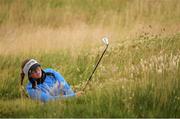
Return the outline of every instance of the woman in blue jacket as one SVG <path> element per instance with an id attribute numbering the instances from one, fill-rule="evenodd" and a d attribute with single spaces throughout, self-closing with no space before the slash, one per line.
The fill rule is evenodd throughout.
<path id="1" fill-rule="evenodd" d="M 80 91 L 74 94 L 74 92 L 69 85 L 62 76 L 61 74 L 52 69 L 48 68 L 43 70 L 41 67 L 41 66 L 36 60 L 32 59 L 27 59 L 22 63 L 21 84 L 22 86 L 23 84 L 23 80 L 25 76 L 27 76 L 29 80 L 29 82 L 26 87 L 26 90 L 31 99 L 39 100 L 45 102 L 52 100 L 66 98 L 75 96 L 79 96 L 84 92 Z"/>

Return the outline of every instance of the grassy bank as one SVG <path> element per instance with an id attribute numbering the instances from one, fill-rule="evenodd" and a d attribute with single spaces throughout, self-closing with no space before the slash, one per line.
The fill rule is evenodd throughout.
<path id="1" fill-rule="evenodd" d="M 108 0 L 67 0 L 69 1 L 63 0 L 32 0 L 1 0 L 0 3 L 1 8 L 0 17 L 1 24 L 5 24 L 5 23 L 13 25 L 31 24 L 35 25 L 56 27 L 64 25 L 73 25 L 79 23 L 95 24 L 112 25 L 112 21 L 117 23 L 113 25 L 130 26 L 136 23 L 144 22 L 148 23 L 153 22 L 164 23 L 178 23 L 179 19 L 180 4 L 178 0 L 150 0 L 152 1 L 146 0 L 147 1 L 140 0 L 136 0 L 132 1 L 128 0 L 112 0 L 114 1 Z"/>
<path id="2" fill-rule="evenodd" d="M 160 34 L 166 36 L 171 35 L 180 31 L 180 14 L 180 4 L 179 0 L 136 0 L 132 1 L 128 0 L 75 0 L 24 0 L 0 0 L 0 53 L 5 54 L 16 54 L 24 52 L 26 53 L 29 52 L 34 51 L 34 47 L 35 49 L 40 51 L 53 52 L 60 49 L 71 50 L 71 52 L 77 51 L 78 52 L 83 49 L 85 45 L 89 48 L 94 48 L 100 39 L 105 35 L 111 38 L 111 43 L 124 40 L 129 40 L 134 38 L 145 32 L 150 32 L 156 35 Z"/>
<path id="3" fill-rule="evenodd" d="M 83 83 L 88 77 L 98 56 L 96 56 L 102 49 L 97 50 L 97 54 L 92 51 L 82 51 L 76 58 L 72 57 L 70 53 L 66 52 L 47 54 L 43 53 L 39 54 L 33 54 L 14 56 L 1 56 L 1 93 L 1 117 L 45 117 L 119 117 L 179 117 L 180 106 L 179 87 L 180 83 L 179 79 L 180 75 L 180 37 L 178 33 L 177 35 L 163 38 L 144 36 L 134 40 L 130 43 L 119 44 L 115 46 L 111 46 L 97 71 L 87 92 L 84 96 L 67 100 L 61 100 L 44 104 L 38 102 L 34 102 L 26 99 L 20 99 L 20 94 L 18 86 L 19 82 L 19 69 L 17 68 L 20 64 L 21 60 L 27 57 L 33 57 L 39 60 L 43 65 L 43 67 L 51 67 L 61 72 L 70 84 L 79 86 L 79 89 L 83 84 Z"/>
<path id="4" fill-rule="evenodd" d="M 180 117 L 180 23 L 180 0 L 87 0 L 0 0 L 0 117 Z M 60 72 L 70 84 L 80 90 L 89 76 L 103 49 L 100 39 L 104 36 L 110 37 L 110 46 L 95 74 L 91 83 L 88 88 L 86 93 L 81 97 L 64 100 L 59 100 L 45 104 L 21 97 L 19 88 L 20 80 L 20 66 L 22 61 L 27 58 L 35 58 L 41 63 L 43 68 L 52 68 Z M 29 81 L 26 78 L 24 85 Z"/>

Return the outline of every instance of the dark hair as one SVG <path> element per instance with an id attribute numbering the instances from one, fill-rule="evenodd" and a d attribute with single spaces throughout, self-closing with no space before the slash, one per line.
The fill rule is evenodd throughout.
<path id="1" fill-rule="evenodd" d="M 23 61 L 21 67 L 21 72 L 20 74 L 21 80 L 20 79 L 21 83 L 20 83 L 22 88 L 21 93 L 21 97 L 23 97 L 25 95 L 27 98 L 28 96 L 25 91 L 23 87 L 23 82 L 25 75 L 23 71 L 23 69 L 25 65 L 29 60 L 30 62 L 30 59 L 27 59 Z"/>
<path id="2" fill-rule="evenodd" d="M 21 87 L 23 85 L 23 81 L 25 76 L 25 72 L 24 74 L 23 69 L 25 65 L 29 60 L 30 62 L 30 59 L 27 59 L 23 61 L 21 65 L 21 74 L 20 72 L 21 80 Z"/>
<path id="3" fill-rule="evenodd" d="M 55 78 L 54 74 L 50 72 L 45 72 L 42 70 L 41 69 L 42 73 L 42 80 L 41 78 L 38 80 L 34 80 L 31 78 L 29 72 L 28 74 L 28 78 L 32 85 L 32 88 L 36 88 L 37 84 L 42 83 L 43 83 L 46 76 L 46 75 L 50 76 L 54 76 L 52 77 Z M 23 69 L 26 63 L 32 59 L 27 59 L 23 61 L 21 67 L 21 86 L 23 86 L 23 81 L 25 76 L 25 72 L 24 74 Z"/>
<path id="4" fill-rule="evenodd" d="M 21 67 L 21 75 L 20 73 L 21 77 L 21 86 L 23 86 L 23 81 L 25 76 L 25 72 L 24 74 L 23 69 L 27 62 L 28 62 L 32 59 L 27 59 L 23 61 Z M 29 72 L 28 74 L 28 78 L 31 83 L 32 83 L 32 87 L 35 88 L 37 84 L 37 82 L 35 81 L 32 82 L 32 77 L 31 79 Z M 39 66 L 40 66 L 40 65 L 39 64 Z"/>

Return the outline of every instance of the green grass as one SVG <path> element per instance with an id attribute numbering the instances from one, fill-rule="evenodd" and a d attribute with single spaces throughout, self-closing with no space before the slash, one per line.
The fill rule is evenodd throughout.
<path id="1" fill-rule="evenodd" d="M 61 51 L 49 54 L 41 52 L 41 55 L 37 54 L 29 54 L 10 56 L 0 56 L 1 63 L 0 64 L 1 69 L 0 78 L 1 80 L 0 95 L 0 117 L 180 117 L 180 79 L 179 81 L 180 73 L 180 34 L 167 37 L 156 37 L 144 35 L 129 42 L 119 43 L 110 45 L 110 47 L 107 52 L 96 73 L 95 74 L 86 94 L 81 97 L 64 100 L 59 100 L 45 104 L 42 103 L 20 98 L 19 83 L 20 63 L 26 57 L 32 57 L 38 59 L 44 67 L 50 67 L 62 73 L 62 74 L 69 83 L 73 85 L 78 85 L 80 90 L 80 88 L 88 77 L 93 68 L 93 64 L 97 61 L 98 57 L 97 55 L 101 53 L 101 49 L 97 49 L 95 53 L 90 50 L 81 51 L 78 56 L 75 57 L 67 51 Z"/>
<path id="2" fill-rule="evenodd" d="M 3 25 L 5 24 L 21 26 L 23 24 L 25 25 L 44 26 L 56 27 L 61 26 L 68 26 L 66 25 L 72 26 L 76 23 L 83 23 L 87 24 L 92 25 L 102 24 L 107 26 L 112 25 L 112 21 L 114 21 L 116 26 L 127 27 L 132 26 L 137 23 L 159 23 L 163 24 L 164 22 L 167 26 L 167 23 L 178 23 L 179 19 L 180 9 L 180 4 L 179 0 L 158 0 L 160 1 L 152 0 L 150 1 L 138 0 L 131 1 L 129 0 L 75 0 L 77 1 L 71 0 L 24 0 L 1 0 L 0 3 L 1 8 L 0 15 L 0 24 Z"/>
<path id="3" fill-rule="evenodd" d="M 180 35 L 179 31 L 180 19 L 180 0 L 83 0 L 0 0 L 0 117 L 180 117 Z M 61 73 L 72 86 L 76 86 L 77 90 L 81 90 L 89 76 L 104 47 L 99 45 L 98 39 L 105 35 L 110 36 L 110 45 L 91 82 L 87 89 L 87 91 L 83 96 L 64 100 L 58 100 L 51 102 L 45 104 L 21 97 L 20 88 L 20 70 L 21 62 L 27 58 L 35 58 L 41 63 L 43 68 L 52 68 Z M 29 81 L 26 78 L 24 85 Z"/>

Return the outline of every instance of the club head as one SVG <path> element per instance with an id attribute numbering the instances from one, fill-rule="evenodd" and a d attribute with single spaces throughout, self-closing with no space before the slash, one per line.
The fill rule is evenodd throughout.
<path id="1" fill-rule="evenodd" d="M 108 45 L 109 44 L 108 40 L 109 41 L 107 37 L 104 37 L 102 40 L 104 44 Z"/>

